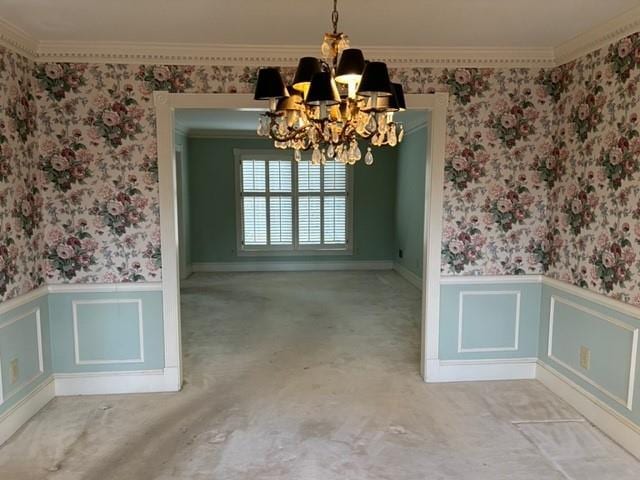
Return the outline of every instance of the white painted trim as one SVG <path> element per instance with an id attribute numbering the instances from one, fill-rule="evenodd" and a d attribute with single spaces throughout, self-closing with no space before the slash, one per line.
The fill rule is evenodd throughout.
<path id="1" fill-rule="evenodd" d="M 116 293 L 139 292 L 152 291 L 162 291 L 162 282 L 132 282 L 130 283 L 106 283 L 84 284 L 52 284 L 48 285 L 48 292 L 51 293 Z"/>
<path id="2" fill-rule="evenodd" d="M 37 61 L 53 61 L 99 63 L 163 63 L 178 64 L 260 66 L 269 65 L 296 66 L 300 57 L 318 55 L 318 46 L 215 44 L 98 42 L 62 42 L 44 41 L 37 44 Z M 542 67 L 554 65 L 553 48 L 537 47 L 512 48 L 492 47 L 387 47 L 358 45 L 370 60 L 384 60 L 392 67 L 415 67 L 454 66 L 459 65 L 485 67 Z"/>
<path id="3" fill-rule="evenodd" d="M 41 377 L 44 372 L 43 349 L 42 334 L 41 317 L 39 308 L 35 308 L 27 312 L 1 324 L 0 329 L 7 327 L 19 321 L 30 317 L 35 314 L 36 324 L 36 342 L 38 361 L 38 371 L 33 375 L 26 379 L 16 386 L 10 394 L 5 396 L 4 391 L 2 373 L 2 362 L 0 358 L 0 406 L 28 386 L 32 385 L 35 381 Z"/>
<path id="4" fill-rule="evenodd" d="M 159 369 L 155 370 L 127 371 L 92 372 L 55 374 L 55 396 L 81 395 L 121 394 L 140 393 L 169 392 L 180 390 L 175 385 L 174 372 L 166 369 Z"/>
<path id="5" fill-rule="evenodd" d="M 503 275 L 499 276 L 479 275 L 469 276 L 471 275 L 446 276 L 444 275 L 440 277 L 440 285 L 464 285 L 479 284 L 483 285 L 496 284 L 534 284 L 541 283 L 542 279 L 542 275 Z"/>
<path id="6" fill-rule="evenodd" d="M 612 19 L 583 32 L 569 41 L 557 46 L 554 50 L 555 63 L 559 65 L 576 59 L 593 51 L 607 46 L 630 34 L 634 33 L 640 30 L 640 7 L 637 7 Z"/>
<path id="7" fill-rule="evenodd" d="M 75 365 L 100 365 L 113 364 L 144 363 L 144 343 L 143 312 L 142 299 L 93 299 L 91 300 L 72 300 L 72 307 L 73 334 L 74 354 Z M 139 339 L 139 357 L 131 359 L 105 359 L 107 360 L 90 359 L 80 360 L 80 342 L 78 330 L 78 319 L 77 307 L 80 305 L 88 305 L 131 304 L 129 303 L 137 304 L 137 308 L 138 318 L 137 322 Z"/>
<path id="8" fill-rule="evenodd" d="M 241 262 L 196 263 L 191 264 L 193 273 L 208 272 L 271 272 L 294 271 L 350 271 L 373 270 L 390 270 L 394 267 L 392 261 L 305 261 L 298 262 L 294 261 L 278 262 Z"/>
<path id="9" fill-rule="evenodd" d="M 539 360 L 536 378 L 554 393 L 563 399 L 595 425 L 638 459 L 640 459 L 640 427 L 616 411 L 608 405 L 548 365 Z"/>
<path id="10" fill-rule="evenodd" d="M 422 279 L 401 264 L 397 262 L 393 262 L 392 269 L 411 284 L 420 290 L 422 289 Z"/>
<path id="11" fill-rule="evenodd" d="M 19 54 L 33 61 L 36 56 L 36 51 L 39 43 L 30 35 L 22 29 L 11 23 L 1 18 L 0 19 L 0 45 L 4 46 Z"/>
<path id="12" fill-rule="evenodd" d="M 632 410 L 633 401 L 633 397 L 635 390 L 635 371 L 637 362 L 638 340 L 638 329 L 614 318 L 606 316 L 599 312 L 580 305 L 563 298 L 551 295 L 550 307 L 547 352 L 548 357 L 584 381 L 590 384 L 604 395 L 610 398 L 629 410 Z M 556 303 L 561 303 L 594 317 L 600 319 L 632 333 L 632 348 L 629 360 L 629 375 L 627 383 L 627 392 L 626 399 L 620 398 L 586 375 L 555 356 L 553 353 L 553 337 L 555 321 L 555 307 Z"/>
<path id="13" fill-rule="evenodd" d="M 45 406 L 48 402 L 54 398 L 55 392 L 53 377 L 49 377 L 42 382 L 33 390 L 2 414 L 0 416 L 0 446 L 5 442 L 32 417 Z"/>
<path id="14" fill-rule="evenodd" d="M 175 162 L 173 157 L 174 147 L 173 126 L 175 122 L 174 113 L 176 109 L 190 108 L 207 109 L 247 109 L 259 111 L 264 110 L 264 103 L 255 101 L 251 94 L 173 94 L 165 92 L 154 92 L 157 128 L 162 265 L 163 277 L 163 308 L 166 367 L 177 368 L 181 376 L 180 312 L 177 223 Z M 426 356 L 437 359 L 439 321 L 440 267 L 440 253 L 444 175 L 444 165 L 447 125 L 446 118 L 449 97 L 447 93 L 413 94 L 405 96 L 408 109 L 431 111 L 431 128 L 426 171 L 424 241 L 425 252 L 423 270 L 423 289 L 426 293 L 422 295 L 421 371 L 424 379 L 428 377 Z"/>
<path id="15" fill-rule="evenodd" d="M 501 284 L 532 284 L 541 283 L 546 286 L 557 289 L 569 294 L 574 295 L 591 302 L 596 303 L 621 313 L 635 318 L 640 319 L 640 307 L 622 302 L 618 300 L 593 291 L 576 286 L 569 283 L 538 274 L 534 275 L 514 275 L 492 276 L 477 275 L 471 276 L 464 275 L 452 276 L 440 276 L 440 285 Z"/>
<path id="16" fill-rule="evenodd" d="M 493 359 L 471 360 L 439 360 L 430 366 L 431 377 L 426 380 L 429 382 L 448 382 L 471 381 L 505 380 L 528 379 L 536 378 L 537 358 L 514 358 L 512 359 Z"/>
<path id="17" fill-rule="evenodd" d="M 544 276 L 542 279 L 543 284 L 549 287 L 557 289 L 569 294 L 577 296 L 583 299 L 600 305 L 609 308 L 618 312 L 635 318 L 640 319 L 640 307 L 629 304 L 590 290 L 586 289 L 558 280 Z"/>
<path id="18" fill-rule="evenodd" d="M 22 306 L 26 305 L 42 297 L 47 295 L 48 291 L 47 286 L 42 286 L 29 292 L 1 303 L 0 304 L 0 316 L 7 313 Z"/>
<path id="19" fill-rule="evenodd" d="M 185 135 L 187 138 L 206 139 L 254 139 L 256 140 L 264 138 L 258 136 L 256 132 L 239 130 L 218 130 L 196 129 L 188 129 Z"/>
<path id="20" fill-rule="evenodd" d="M 517 351 L 519 347 L 519 339 L 521 304 L 521 291 L 516 290 L 512 291 L 459 291 L 458 338 L 457 349 L 457 353 L 488 352 Z M 516 295 L 516 301 L 515 323 L 514 334 L 514 341 L 513 346 L 499 347 L 489 347 L 467 348 L 463 347 L 463 329 L 464 325 L 463 318 L 464 296 L 479 296 L 481 295 Z"/>
<path id="21" fill-rule="evenodd" d="M 425 173 L 425 197 L 423 242 L 422 293 L 421 338 L 421 375 L 425 381 L 431 381 L 431 373 L 428 367 L 439 357 L 440 283 L 441 249 L 443 206 L 445 151 L 447 139 L 447 113 L 449 97 L 447 93 L 437 93 L 433 95 L 407 95 L 407 105 L 409 109 L 422 109 L 429 110 L 431 115 L 429 124 L 426 166 Z"/>

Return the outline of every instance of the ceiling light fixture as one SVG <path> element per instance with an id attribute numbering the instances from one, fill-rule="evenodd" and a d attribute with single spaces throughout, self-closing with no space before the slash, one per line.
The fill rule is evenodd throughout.
<path id="1" fill-rule="evenodd" d="M 325 33 L 321 49 L 323 59 L 304 57 L 300 59 L 291 85 L 286 87 L 278 68 L 263 68 L 259 70 L 254 99 L 269 101 L 269 110 L 260 116 L 257 131 L 258 135 L 273 139 L 275 148 L 294 149 L 294 160 L 301 161 L 301 151 L 312 150 L 311 162 L 315 164 L 322 164 L 329 159 L 352 165 L 363 157 L 357 140 L 362 139 L 370 140 L 364 159 L 367 166 L 373 163 L 372 146 L 379 147 L 383 145 L 396 146 L 404 136 L 403 125 L 392 120 L 394 112 L 406 110 L 402 84 L 391 82 L 386 64 L 378 61 L 366 62 L 361 50 L 350 48 L 348 36 L 338 32 L 338 21 L 337 0 L 334 0 L 332 15 L 333 33 Z"/>

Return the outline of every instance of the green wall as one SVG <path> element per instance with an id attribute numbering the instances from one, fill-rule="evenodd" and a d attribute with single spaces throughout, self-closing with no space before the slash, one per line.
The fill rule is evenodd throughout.
<path id="1" fill-rule="evenodd" d="M 276 261 L 292 261 L 292 256 L 236 256 L 236 235 L 234 149 L 273 149 L 271 142 L 259 139 L 189 138 L 187 143 L 189 180 L 188 197 L 190 216 L 189 244 L 191 261 L 197 263 Z M 295 261 L 365 261 L 394 260 L 396 177 L 396 149 L 374 149 L 375 163 L 369 168 L 361 161 L 354 169 L 354 242 L 353 255 L 341 255 L 295 256 Z"/>
<path id="2" fill-rule="evenodd" d="M 426 126 L 406 136 L 398 148 L 397 169 L 397 190 L 395 220 L 395 236 L 394 261 L 407 269 L 418 277 L 422 277 L 424 217 L 424 209 L 427 137 L 428 133 Z M 402 249 L 402 259 L 398 253 Z"/>

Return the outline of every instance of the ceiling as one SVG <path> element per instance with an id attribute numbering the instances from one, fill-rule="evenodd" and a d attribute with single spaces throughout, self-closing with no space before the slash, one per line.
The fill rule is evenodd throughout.
<path id="1" fill-rule="evenodd" d="M 238 133 L 243 135 L 255 134 L 259 111 L 211 109 L 178 109 L 175 114 L 175 122 L 177 129 L 187 133 L 201 132 L 205 131 L 222 135 L 227 134 L 232 135 Z M 404 123 L 406 130 L 414 128 L 426 121 L 426 111 L 408 111 L 396 113 L 394 117 L 396 121 Z"/>
<path id="2" fill-rule="evenodd" d="M 235 44 L 250 45 L 319 45 L 323 33 L 330 29 L 331 0 L 23 0 L 0 0 L 0 18 L 11 23 L 39 41 L 163 43 Z M 638 0 L 339 0 L 340 30 L 349 34 L 354 46 L 461 47 L 556 47 L 585 31 L 640 5 Z"/>

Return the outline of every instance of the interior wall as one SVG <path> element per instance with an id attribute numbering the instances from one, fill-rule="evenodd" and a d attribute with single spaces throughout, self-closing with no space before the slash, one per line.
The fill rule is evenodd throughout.
<path id="1" fill-rule="evenodd" d="M 37 113 L 33 72 L 35 63 L 0 46 L 0 380 L 0 424 L 8 411 L 20 404 L 33 392 L 42 389 L 48 382 L 52 370 L 51 361 L 49 314 L 46 296 L 32 295 L 28 303 L 18 301 L 44 283 L 42 264 L 44 249 L 44 234 L 43 209 L 46 208 L 43 193 L 47 185 L 45 177 L 52 174 L 51 165 L 38 159 L 38 146 Z M 0 427 L 0 442 L 7 438 Z"/>
<path id="2" fill-rule="evenodd" d="M 550 253 L 548 262 L 549 276 L 635 305 L 640 306 L 640 192 L 640 93 L 637 87 L 640 77 L 638 58 L 640 54 L 640 34 L 634 34 L 602 49 L 593 52 L 548 73 L 548 84 L 554 85 L 555 134 L 543 145 L 550 167 L 541 168 L 550 188 L 549 237 Z"/>
<path id="3" fill-rule="evenodd" d="M 273 149 L 271 141 L 260 139 L 188 138 L 189 200 L 191 215 L 190 245 L 192 263 L 274 262 L 309 261 L 319 262 L 336 261 L 389 261 L 393 259 L 394 239 L 394 212 L 396 189 L 396 153 L 394 149 L 381 148 L 374 151 L 375 161 L 374 166 L 366 166 L 362 161 L 354 168 L 353 189 L 354 214 L 353 219 L 353 255 L 283 255 L 279 256 L 265 255 L 239 256 L 237 250 L 236 182 L 234 149 Z"/>
<path id="4" fill-rule="evenodd" d="M 426 173 L 426 164 L 427 146 L 429 142 L 427 125 L 405 135 L 403 142 L 398 146 L 395 224 L 395 237 L 394 262 L 409 271 L 417 277 L 422 278 L 424 239 L 424 208 Z"/>
<path id="5" fill-rule="evenodd" d="M 29 292 L 44 282 L 42 268 L 44 223 L 43 218 L 44 201 L 43 190 L 46 186 L 45 176 L 53 174 L 50 164 L 39 165 L 38 153 L 37 108 L 32 73 L 35 63 L 0 46 L 0 301 L 5 301 Z"/>
<path id="6" fill-rule="evenodd" d="M 189 189 L 188 144 L 187 137 L 184 133 L 176 131 L 175 134 L 176 156 L 176 176 L 178 185 L 177 192 L 178 228 L 179 239 L 180 273 L 181 278 L 185 278 L 190 274 L 191 264 L 190 215 L 190 208 L 188 191 Z"/>

